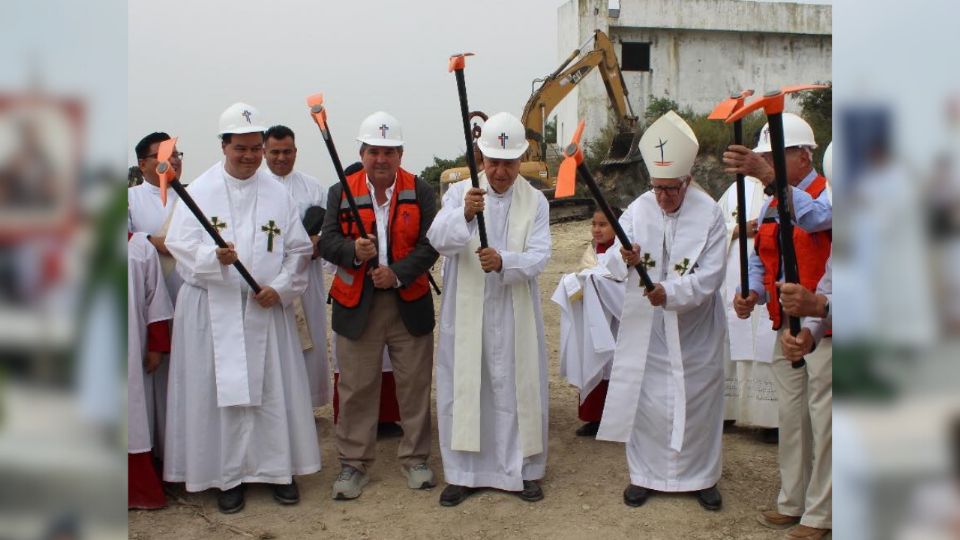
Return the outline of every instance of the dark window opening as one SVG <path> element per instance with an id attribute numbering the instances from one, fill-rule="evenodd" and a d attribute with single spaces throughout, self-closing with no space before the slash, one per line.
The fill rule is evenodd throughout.
<path id="1" fill-rule="evenodd" d="M 622 71 L 650 71 L 650 43 L 638 42 L 623 42 L 621 56 L 622 56 L 621 67 Z"/>

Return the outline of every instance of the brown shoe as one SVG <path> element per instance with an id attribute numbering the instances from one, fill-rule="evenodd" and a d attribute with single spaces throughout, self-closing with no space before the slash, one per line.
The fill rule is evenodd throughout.
<path id="1" fill-rule="evenodd" d="M 798 516 L 790 516 L 778 513 L 777 511 L 771 510 L 767 510 L 760 513 L 757 517 L 758 522 L 762 525 L 768 528 L 780 530 L 790 528 L 790 527 L 799 523 L 801 518 Z"/>
<path id="2" fill-rule="evenodd" d="M 785 539 L 792 540 L 819 540 L 825 538 L 831 533 L 831 529 L 823 529 L 810 527 L 800 524 L 789 530 L 785 536 Z"/>

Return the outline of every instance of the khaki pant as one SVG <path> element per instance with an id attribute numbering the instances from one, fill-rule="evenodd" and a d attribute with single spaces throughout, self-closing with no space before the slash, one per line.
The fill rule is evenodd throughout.
<path id="1" fill-rule="evenodd" d="M 806 366 L 795 370 L 783 356 L 778 335 L 774 352 L 773 371 L 779 402 L 779 464 L 781 479 L 781 488 L 778 498 L 778 511 L 782 514 L 801 517 L 801 524 L 817 528 L 832 529 L 832 339 L 825 336 L 812 353 L 805 356 Z"/>
<path id="2" fill-rule="evenodd" d="M 388 347 L 394 375 L 403 433 L 398 449 L 398 457 L 402 465 L 410 467 L 426 461 L 430 454 L 431 435 L 430 396 L 432 376 L 433 333 L 418 337 L 409 334 L 400 317 L 396 293 L 376 291 L 366 328 L 358 340 L 351 340 L 341 335 L 337 335 L 337 353 L 340 370 L 338 389 L 340 400 L 340 417 L 335 429 L 341 464 L 352 466 L 365 473 L 375 458 L 383 352 L 384 344 Z"/>

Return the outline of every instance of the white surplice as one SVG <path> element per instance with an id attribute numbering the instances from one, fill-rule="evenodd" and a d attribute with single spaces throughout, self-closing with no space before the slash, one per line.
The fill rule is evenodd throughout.
<path id="1" fill-rule="evenodd" d="M 178 262 L 178 270 L 185 281 L 179 296 L 174 321 L 168 401 L 168 416 L 164 480 L 185 483 L 189 492 L 212 488 L 229 489 L 243 482 L 290 483 L 292 475 L 310 474 L 320 469 L 320 455 L 307 378 L 291 303 L 307 289 L 307 270 L 312 246 L 300 221 L 297 206 L 281 184 L 261 172 L 246 180 L 232 179 L 218 162 L 189 186 L 189 191 L 211 222 L 222 224 L 221 234 L 227 242 L 234 242 L 239 259 L 261 287 L 270 286 L 278 292 L 281 302 L 268 309 L 260 308 L 234 266 L 222 266 L 214 254 L 217 247 L 185 205 L 177 205 L 165 243 Z"/>
<path id="2" fill-rule="evenodd" d="M 614 279 L 604 267 L 596 265 L 597 261 L 595 249 L 591 244 L 582 261 L 592 261 L 594 266 L 562 277 L 551 299 L 561 308 L 560 331 L 560 376 L 579 389 L 581 404 L 602 380 L 609 379 L 625 292 L 625 282 Z"/>
<path id="3" fill-rule="evenodd" d="M 736 420 L 738 425 L 771 428 L 778 427 L 777 394 L 771 369 L 776 333 L 772 329 L 766 309 L 755 309 L 749 319 L 740 319 L 733 308 L 733 297 L 737 292 L 741 277 L 738 236 L 732 235 L 737 222 L 737 202 L 736 183 L 732 183 L 718 202 L 726 224 L 729 242 L 726 275 L 722 296 L 728 323 L 730 346 L 730 358 L 725 364 L 725 420 Z M 746 220 L 757 219 L 765 198 L 762 185 L 757 179 L 747 176 L 745 180 L 745 200 L 747 207 Z M 747 238 L 747 254 L 752 253 L 754 248 L 753 239 Z"/>
<path id="4" fill-rule="evenodd" d="M 326 291 L 324 283 L 323 260 L 320 256 L 310 261 L 308 266 L 309 284 L 301 299 L 307 326 L 311 337 L 310 342 L 303 351 L 313 406 L 320 407 L 330 403 L 332 395 L 331 377 L 327 354 Z M 297 205 L 301 222 L 310 206 L 318 206 L 325 210 L 328 190 L 315 178 L 295 170 L 285 177 L 280 177 L 267 170 L 265 172 L 285 186 Z"/>
<path id="5" fill-rule="evenodd" d="M 627 268 L 621 257 L 619 240 L 599 260 L 615 278 L 628 278 L 613 366 L 598 439 L 625 442 L 631 483 L 659 491 L 692 491 L 711 487 L 720 479 L 723 408 L 723 363 L 728 350 L 726 320 L 720 295 L 726 263 L 726 230 L 719 207 L 705 192 L 691 186 L 679 211 L 667 215 L 660 209 L 651 190 L 632 202 L 619 221 L 628 237 L 640 246 L 641 256 L 653 263 L 647 270 L 653 282 L 664 285 L 667 305 L 654 308 L 644 296 L 636 270 Z"/>
<path id="6" fill-rule="evenodd" d="M 128 385 L 127 391 L 128 405 L 128 453 L 141 453 L 149 451 L 157 444 L 163 444 L 160 440 L 155 441 L 156 413 L 152 391 L 148 392 L 144 381 L 147 375 L 144 365 L 144 359 L 147 348 L 148 324 L 173 319 L 174 310 L 163 279 L 157 252 L 144 233 L 134 233 L 128 241 Z"/>
<path id="7" fill-rule="evenodd" d="M 127 190 L 128 202 L 128 232 L 162 235 L 166 224 L 179 199 L 177 193 L 169 187 L 167 191 L 167 205 L 163 206 L 160 196 L 160 188 L 145 181 Z M 148 401 L 151 405 L 151 422 L 155 440 L 154 451 L 158 457 L 163 458 L 163 441 L 165 430 L 169 369 L 169 356 L 165 355 L 164 362 L 152 373 L 144 373 L 143 382 Z M 176 299 L 183 281 L 175 268 L 175 261 L 172 256 L 158 253 L 161 270 L 171 303 L 175 307 Z"/>
<path id="8" fill-rule="evenodd" d="M 441 452 L 446 482 L 453 484 L 516 491 L 523 489 L 523 481 L 543 478 L 547 458 L 548 406 L 547 362 L 537 278 L 550 258 L 549 206 L 544 196 L 519 176 L 511 188 L 499 195 L 487 186 L 485 221 L 489 244 L 502 255 L 502 272 L 481 273 L 474 249 L 478 242 L 477 218 L 468 223 L 463 216 L 463 198 L 470 185 L 468 180 L 452 185 L 443 197 L 443 205 L 427 234 L 431 243 L 444 258 L 444 279 L 437 364 L 437 409 Z M 465 325 L 476 329 L 470 332 L 457 333 Z M 525 295 L 527 299 L 515 297 L 514 292 Z M 518 356 L 517 348 L 529 351 Z M 481 174 L 482 186 L 487 178 Z"/>

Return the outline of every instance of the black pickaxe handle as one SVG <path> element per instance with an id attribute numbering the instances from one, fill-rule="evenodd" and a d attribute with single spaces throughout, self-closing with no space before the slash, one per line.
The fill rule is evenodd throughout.
<path id="1" fill-rule="evenodd" d="M 196 218 L 211 237 L 219 248 L 225 248 L 229 247 L 218 231 L 210 222 L 196 203 L 190 194 L 178 179 L 173 178 L 173 171 L 168 161 L 178 138 L 174 137 L 160 143 L 157 158 L 159 162 L 157 169 L 161 182 L 161 194 L 162 202 L 166 205 L 166 186 L 172 187 L 182 201 Z M 256 295 L 261 292 L 261 287 L 238 259 L 232 264 Z"/>
<path id="2" fill-rule="evenodd" d="M 454 72 L 457 84 L 460 107 L 466 146 L 466 159 L 470 174 L 472 187 L 479 188 L 478 172 L 473 149 L 473 143 L 469 119 L 469 110 L 464 77 L 465 57 L 473 54 L 471 52 L 451 56 L 448 65 L 448 70 Z M 481 248 L 488 248 L 488 243 L 483 212 L 476 213 Z"/>

